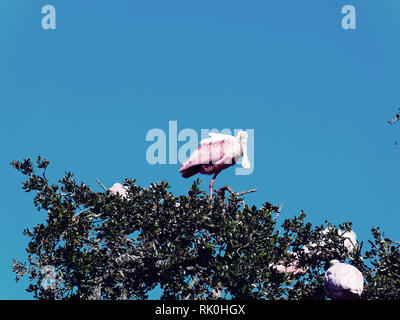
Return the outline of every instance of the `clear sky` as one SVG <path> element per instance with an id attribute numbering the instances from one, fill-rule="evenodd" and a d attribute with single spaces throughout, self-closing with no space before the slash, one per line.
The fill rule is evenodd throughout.
<path id="1" fill-rule="evenodd" d="M 183 179 L 178 172 L 180 164 L 150 165 L 146 160 L 146 150 L 152 143 L 145 140 L 148 130 L 159 128 L 168 133 L 168 121 L 177 121 L 178 129 L 190 128 L 200 133 L 200 129 L 254 129 L 254 170 L 250 176 L 236 176 L 232 167 L 219 175 L 214 187 L 230 184 L 237 191 L 258 188 L 258 192 L 246 196 L 247 203 L 260 206 L 267 201 L 277 205 L 284 201 L 281 219 L 298 214 L 302 208 L 312 223 L 352 221 L 359 240 L 371 239 L 370 228 L 378 225 L 394 240 L 400 240 L 399 189 L 400 172 L 399 168 L 400 150 L 394 148 L 394 142 L 400 139 L 400 124 L 391 126 L 386 123 L 400 107 L 400 0 L 286 0 L 272 1 L 202 0 L 103 1 L 27 0 L 0 0 L 0 196 L 2 201 L 0 232 L 0 299 L 28 299 L 32 297 L 24 291 L 27 281 L 16 284 L 11 270 L 12 258 L 25 259 L 28 239 L 22 235 L 23 229 L 36 224 L 44 218 L 33 207 L 31 194 L 25 194 L 21 189 L 22 176 L 9 165 L 10 161 L 40 155 L 51 161 L 47 176 L 54 184 L 67 170 L 75 173 L 78 181 L 83 181 L 99 190 L 95 177 L 108 187 L 129 177 L 136 178 L 139 185 L 147 186 L 152 182 L 168 180 L 175 194 L 186 193 L 193 179 Z M 342 30 L 342 6 L 349 4 L 356 8 L 357 30 Z M 56 8 L 56 30 L 43 30 L 41 8 L 49 3 Z M 202 187 L 207 190 L 210 177 L 204 175 Z"/>

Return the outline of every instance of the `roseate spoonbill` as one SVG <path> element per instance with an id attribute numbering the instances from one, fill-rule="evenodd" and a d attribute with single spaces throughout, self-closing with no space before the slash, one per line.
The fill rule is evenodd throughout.
<path id="1" fill-rule="evenodd" d="M 343 246 L 347 249 L 348 253 L 350 253 L 356 248 L 357 244 L 356 235 L 354 231 L 352 230 L 348 231 L 344 231 L 336 228 L 338 235 L 344 239 Z M 309 243 L 306 247 L 304 244 L 303 249 L 306 254 L 310 254 L 310 251 L 312 251 L 317 247 L 324 247 L 327 243 L 323 240 L 321 240 L 318 244 L 314 243 Z M 329 235 L 327 234 L 332 230 L 336 230 L 332 227 L 328 227 L 321 231 L 321 235 L 325 237 Z M 328 240 L 328 242 L 330 241 L 332 240 Z"/>
<path id="2" fill-rule="evenodd" d="M 354 231 L 352 230 L 344 232 L 340 230 L 338 230 L 339 233 L 342 232 L 340 235 L 341 235 L 341 237 L 345 238 L 344 242 L 344 246 L 350 254 L 356 247 L 357 245 L 356 235 Z"/>
<path id="3" fill-rule="evenodd" d="M 324 279 L 324 284 L 328 294 L 333 300 L 353 300 L 358 298 L 361 294 L 363 290 L 363 281 L 364 281 L 362 273 L 355 267 L 349 264 L 341 263 L 337 260 L 332 260 L 330 268 L 326 271 Z"/>
<path id="4" fill-rule="evenodd" d="M 247 144 L 248 134 L 244 131 L 239 131 L 236 137 L 225 134 L 209 133 L 210 137 L 200 141 L 200 145 L 182 165 L 179 171 L 184 178 L 188 178 L 198 173 L 207 174 L 209 175 L 214 174 L 209 186 L 210 197 L 212 197 L 212 190 L 214 182 L 218 174 L 223 170 L 233 165 L 242 157 L 242 167 L 246 169 L 250 169 L 250 163 L 247 154 Z"/>
<path id="5" fill-rule="evenodd" d="M 109 190 L 112 193 L 116 195 L 117 194 L 119 194 L 122 198 L 126 198 L 127 196 L 127 192 L 126 187 L 119 183 L 115 183 Z"/>
<path id="6" fill-rule="evenodd" d="M 288 265 L 286 266 L 282 264 L 269 264 L 269 266 L 281 273 L 293 274 L 295 275 L 299 273 L 300 274 L 304 274 L 305 272 L 305 270 L 296 266 L 298 265 L 298 261 L 296 260 L 293 261 L 288 263 Z"/>
<path id="7" fill-rule="evenodd" d="M 299 262 L 299 258 L 297 253 L 293 252 L 288 252 L 288 253 L 290 257 L 287 261 L 283 260 L 281 261 L 277 264 L 270 263 L 269 266 L 281 273 L 294 274 L 299 274 L 297 273 L 303 274 L 307 271 L 306 270 L 301 268 L 298 266 Z"/>

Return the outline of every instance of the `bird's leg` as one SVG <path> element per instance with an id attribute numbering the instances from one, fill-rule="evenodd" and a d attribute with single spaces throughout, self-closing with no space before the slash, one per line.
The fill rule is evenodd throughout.
<path id="1" fill-rule="evenodd" d="M 209 195 L 211 199 L 212 197 L 212 190 L 214 182 L 216 178 L 219 173 L 220 172 L 216 172 L 213 177 L 210 183 L 209 188 Z"/>

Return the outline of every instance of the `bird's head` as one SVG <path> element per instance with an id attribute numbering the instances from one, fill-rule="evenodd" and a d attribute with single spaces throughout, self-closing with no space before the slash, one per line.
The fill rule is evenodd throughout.
<path id="1" fill-rule="evenodd" d="M 248 169 L 251 167 L 250 163 L 248 159 L 247 150 L 247 144 L 248 136 L 247 132 L 243 131 L 239 131 L 237 135 L 237 138 L 241 147 L 242 155 L 243 159 L 242 160 L 242 166 L 244 169 Z"/>
<path id="2" fill-rule="evenodd" d="M 336 264 L 337 264 L 341 263 L 337 260 L 335 259 L 330 261 L 330 265 L 331 267 Z"/>

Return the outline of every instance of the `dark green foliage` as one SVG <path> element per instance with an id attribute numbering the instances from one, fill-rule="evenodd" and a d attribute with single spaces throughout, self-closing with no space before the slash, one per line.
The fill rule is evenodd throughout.
<path id="1" fill-rule="evenodd" d="M 367 275 L 368 286 L 364 292 L 364 297 L 368 299 L 381 299 L 400 300 L 400 242 L 395 242 L 385 237 L 378 228 L 373 228 L 372 233 L 375 241 L 369 241 L 373 248 L 364 255 L 370 260 L 371 260 L 372 268 L 368 270 Z"/>
<path id="2" fill-rule="evenodd" d="M 305 221 L 305 213 L 284 221 L 280 226 L 276 226 L 280 209 L 266 202 L 262 208 L 250 207 L 239 197 L 231 195 L 227 199 L 222 191 L 218 191 L 212 200 L 199 189 L 200 180 L 195 181 L 187 195 L 175 196 L 168 191 L 168 182 L 153 183 L 148 189 L 137 186 L 134 180 L 128 179 L 123 182 L 129 193 L 126 198 L 108 191 L 95 192 L 84 183 L 78 184 L 72 173 L 66 173 L 57 185 L 50 185 L 45 175 L 49 162 L 38 157 L 37 166 L 43 173 L 37 175 L 30 160 L 13 161 L 11 165 L 29 178 L 23 183 L 23 190 L 35 193 L 34 204 L 38 211 L 46 215 L 46 222 L 24 232 L 30 239 L 27 250 L 27 262 L 14 261 L 13 269 L 19 278 L 25 275 L 30 276 L 30 284 L 27 290 L 40 299 L 146 299 L 149 292 L 158 285 L 162 290 L 162 299 L 215 299 L 220 297 L 238 299 L 326 299 L 323 283 L 323 277 L 331 259 L 337 259 L 354 265 L 362 271 L 366 280 L 363 299 L 399 299 L 400 275 L 400 261 L 399 244 L 387 239 L 381 240 L 380 229 L 373 229 L 374 242 L 372 249 L 361 256 L 361 246 L 350 252 L 343 246 L 344 238 L 337 233 L 337 229 L 351 230 L 351 222 L 336 227 L 329 224 L 313 226 Z M 278 271 L 273 265 L 282 264 L 289 266 L 293 264 L 306 272 L 297 274 Z M 309 253 L 305 252 L 303 246 L 314 245 Z M 46 286 L 45 280 L 50 276 L 51 286 Z M 46 266 L 51 266 L 52 273 L 46 272 Z M 331 227 L 327 233 L 320 232 L 327 227 Z"/>

